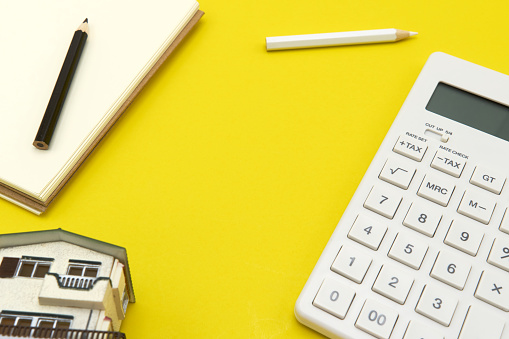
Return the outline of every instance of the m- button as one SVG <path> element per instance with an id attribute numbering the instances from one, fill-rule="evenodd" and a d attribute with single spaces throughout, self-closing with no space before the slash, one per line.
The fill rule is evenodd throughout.
<path id="1" fill-rule="evenodd" d="M 427 146 L 424 142 L 402 135 L 398 140 L 393 149 L 394 152 L 398 153 L 416 161 L 421 161 L 427 149 Z"/>
<path id="2" fill-rule="evenodd" d="M 454 190 L 455 186 L 449 180 L 445 180 L 441 177 L 436 176 L 432 175 L 426 175 L 417 193 L 420 196 L 436 203 L 443 206 L 447 206 Z"/>
<path id="3" fill-rule="evenodd" d="M 469 190 L 464 193 L 462 200 L 458 208 L 458 212 L 473 219 L 485 224 L 488 224 L 490 220 L 496 205 L 496 201 L 489 196 L 488 196 L 475 192 Z"/>
<path id="4" fill-rule="evenodd" d="M 461 158 L 460 158 L 442 150 L 438 150 L 431 164 L 431 167 L 453 176 L 456 177 L 460 177 L 461 174 L 465 165 L 465 161 Z"/>

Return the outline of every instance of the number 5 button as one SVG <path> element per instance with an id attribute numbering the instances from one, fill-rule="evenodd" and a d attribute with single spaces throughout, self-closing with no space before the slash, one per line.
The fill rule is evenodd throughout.
<path id="1" fill-rule="evenodd" d="M 389 189 L 382 189 L 382 187 L 374 186 L 370 192 L 364 204 L 364 207 L 385 217 L 392 220 L 402 200 L 402 196 Z"/>
<path id="2" fill-rule="evenodd" d="M 384 339 L 388 339 L 391 334 L 399 315 L 397 312 L 386 306 L 372 300 L 368 299 L 365 303 L 361 312 L 355 324 L 356 327 L 378 338 Z"/>
<path id="3" fill-rule="evenodd" d="M 345 317 L 355 296 L 355 291 L 351 288 L 330 278 L 326 278 L 322 284 L 313 302 L 313 305 L 341 319 Z"/>

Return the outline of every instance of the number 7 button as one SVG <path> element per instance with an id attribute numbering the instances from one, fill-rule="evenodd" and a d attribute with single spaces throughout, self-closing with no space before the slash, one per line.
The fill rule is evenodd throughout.
<path id="1" fill-rule="evenodd" d="M 383 189 L 375 185 L 370 192 L 364 204 L 364 207 L 385 217 L 392 220 L 402 200 L 402 196 L 388 189 Z"/>

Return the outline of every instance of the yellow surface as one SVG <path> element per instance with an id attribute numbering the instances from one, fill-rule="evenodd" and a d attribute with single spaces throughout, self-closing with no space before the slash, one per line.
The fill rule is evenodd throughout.
<path id="1" fill-rule="evenodd" d="M 201 0 L 201 9 L 206 13 L 199 24 L 157 74 L 44 215 L 39 217 L 1 200 L 2 233 L 60 228 L 127 247 L 137 301 L 130 305 L 122 329 L 130 338 L 320 338 L 318 334 L 299 324 L 293 314 L 294 302 L 429 54 L 440 50 L 509 75 L 508 1 L 361 1 L 330 0 L 316 1 L 263 0 L 253 1 Z M 398 43 L 274 52 L 265 52 L 265 37 L 270 36 L 371 29 L 396 28 L 420 32 L 418 36 Z"/>

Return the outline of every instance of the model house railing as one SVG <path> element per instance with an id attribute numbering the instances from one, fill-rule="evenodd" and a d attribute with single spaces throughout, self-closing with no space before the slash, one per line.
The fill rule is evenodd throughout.
<path id="1" fill-rule="evenodd" d="M 97 331 L 70 329 L 59 329 L 36 327 L 29 327 L 6 325 L 0 325 L 0 339 L 17 337 L 18 338 L 44 338 L 51 339 L 55 338 L 62 339 L 126 339 L 126 335 L 121 332 Z"/>
<path id="2" fill-rule="evenodd" d="M 67 288 L 86 289 L 90 289 L 92 288 L 96 278 L 68 275 L 59 275 L 59 280 L 62 286 L 63 287 Z"/>

